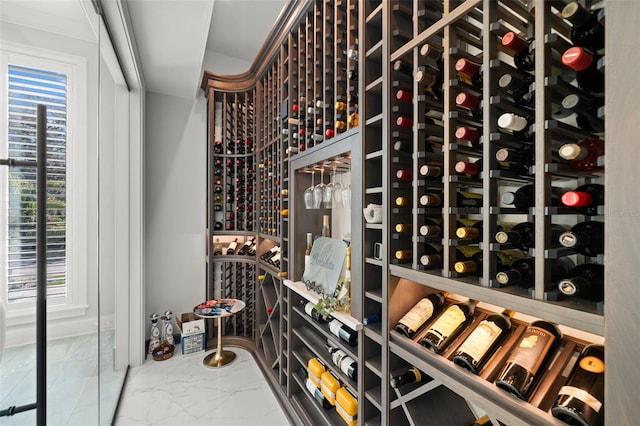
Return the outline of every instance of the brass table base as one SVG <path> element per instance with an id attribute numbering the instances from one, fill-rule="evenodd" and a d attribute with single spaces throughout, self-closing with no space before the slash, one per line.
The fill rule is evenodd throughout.
<path id="1" fill-rule="evenodd" d="M 222 345 L 222 324 L 221 317 L 218 317 L 217 320 L 218 336 L 217 349 L 216 351 L 205 356 L 203 360 L 203 364 L 205 367 L 214 368 L 221 367 L 227 365 L 231 363 L 236 359 L 236 355 L 233 351 L 223 350 Z"/>
<path id="2" fill-rule="evenodd" d="M 236 355 L 233 351 L 223 350 L 221 357 L 219 351 L 214 352 L 207 355 L 203 360 L 203 365 L 210 368 L 222 367 L 231 363 L 236 359 Z"/>

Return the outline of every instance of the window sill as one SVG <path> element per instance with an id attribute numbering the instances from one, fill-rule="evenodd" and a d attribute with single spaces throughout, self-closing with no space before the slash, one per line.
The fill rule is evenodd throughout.
<path id="1" fill-rule="evenodd" d="M 85 316 L 89 305 L 83 304 L 81 305 L 55 305 L 47 307 L 47 322 L 62 319 Z M 36 309 L 35 308 L 30 308 L 11 311 L 12 310 L 7 309 L 7 327 L 31 324 L 35 324 L 36 320 Z"/>

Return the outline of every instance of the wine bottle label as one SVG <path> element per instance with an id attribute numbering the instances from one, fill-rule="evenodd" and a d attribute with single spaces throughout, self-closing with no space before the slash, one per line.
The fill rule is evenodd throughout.
<path id="1" fill-rule="evenodd" d="M 571 386 L 562 386 L 558 394 L 560 396 L 568 396 L 572 397 L 581 401 L 593 409 L 594 411 L 599 412 L 603 405 L 601 401 L 594 397 L 586 391 L 582 389 Z"/>
<path id="2" fill-rule="evenodd" d="M 459 352 L 463 352 L 471 356 L 472 359 L 476 361 L 480 360 L 491 346 L 498 338 L 502 334 L 502 329 L 493 322 L 485 320 L 482 320 L 476 328 L 463 343 L 458 350 Z"/>
<path id="3" fill-rule="evenodd" d="M 511 265 L 515 261 L 522 258 L 526 257 L 526 253 L 522 251 L 518 250 L 504 250 L 496 252 L 496 253 L 501 262 L 505 265 Z"/>
<path id="4" fill-rule="evenodd" d="M 317 388 L 317 387 L 313 381 L 311 379 L 307 378 L 306 382 L 306 386 L 309 392 L 313 395 L 314 395 Z"/>
<path id="5" fill-rule="evenodd" d="M 342 328 L 342 324 L 338 321 L 336 320 L 334 320 L 329 323 L 329 326 L 331 333 L 339 337 L 341 337 L 340 334 Z"/>
<path id="6" fill-rule="evenodd" d="M 449 336 L 466 320 L 465 314 L 460 307 L 456 305 L 452 305 L 444 311 L 442 315 L 434 322 L 429 331 L 437 336 L 442 340 L 446 339 Z"/>
<path id="7" fill-rule="evenodd" d="M 480 251 L 479 247 L 475 246 L 458 246 L 457 248 L 465 257 L 470 258 L 475 254 L 479 252 L 481 252 Z"/>
<path id="8" fill-rule="evenodd" d="M 586 356 L 581 359 L 579 363 L 579 367 L 588 372 L 597 374 L 604 373 L 605 367 L 604 362 L 600 359 L 594 356 Z"/>
<path id="9" fill-rule="evenodd" d="M 314 304 L 311 302 L 307 302 L 307 303 L 304 308 L 305 311 L 307 315 L 312 316 L 312 313 L 314 308 Z"/>
<path id="10" fill-rule="evenodd" d="M 339 365 L 341 371 L 349 377 L 353 377 L 353 375 L 355 363 L 354 359 L 349 356 L 346 356 L 346 357 L 342 359 L 340 364 Z"/>
<path id="11" fill-rule="evenodd" d="M 411 330 L 415 331 L 423 324 L 433 315 L 434 309 L 433 303 L 428 298 L 423 298 L 408 312 L 399 320 L 399 323 L 404 325 Z"/>
<path id="12" fill-rule="evenodd" d="M 332 361 L 336 366 L 340 367 L 342 360 L 348 355 L 342 350 L 340 349 L 335 351 L 332 355 Z"/>
<path id="13" fill-rule="evenodd" d="M 506 364 L 513 363 L 517 364 L 531 373 L 535 375 L 544 360 L 545 356 L 555 341 L 555 336 L 542 328 L 534 326 L 529 326 L 523 335 L 517 348 L 511 354 Z"/>

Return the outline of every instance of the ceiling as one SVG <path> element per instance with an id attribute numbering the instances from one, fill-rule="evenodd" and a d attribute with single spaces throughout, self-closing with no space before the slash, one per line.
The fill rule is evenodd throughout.
<path id="1" fill-rule="evenodd" d="M 197 95 L 202 75 L 205 56 L 217 53 L 218 63 L 222 67 L 219 58 L 237 59 L 236 64 L 251 64 L 286 2 L 285 0 L 117 0 L 127 5 L 140 58 L 140 65 L 147 90 L 181 97 L 192 98 Z M 89 0 L 0 0 L 0 16 L 1 20 L 82 39 L 95 41 L 94 25 L 90 24 L 87 15 L 93 20 L 93 9 Z M 226 73 L 216 69 L 216 62 L 208 61 L 207 71 Z"/>

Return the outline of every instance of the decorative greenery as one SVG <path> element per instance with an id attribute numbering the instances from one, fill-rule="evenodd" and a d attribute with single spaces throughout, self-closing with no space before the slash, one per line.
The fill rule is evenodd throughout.
<path id="1" fill-rule="evenodd" d="M 343 305 L 339 301 L 338 295 L 340 295 L 344 285 L 344 281 L 341 277 L 335 290 L 332 295 L 328 296 L 322 294 L 322 296 L 316 304 L 315 307 L 323 316 L 329 316 L 337 310 L 344 310 Z"/>

